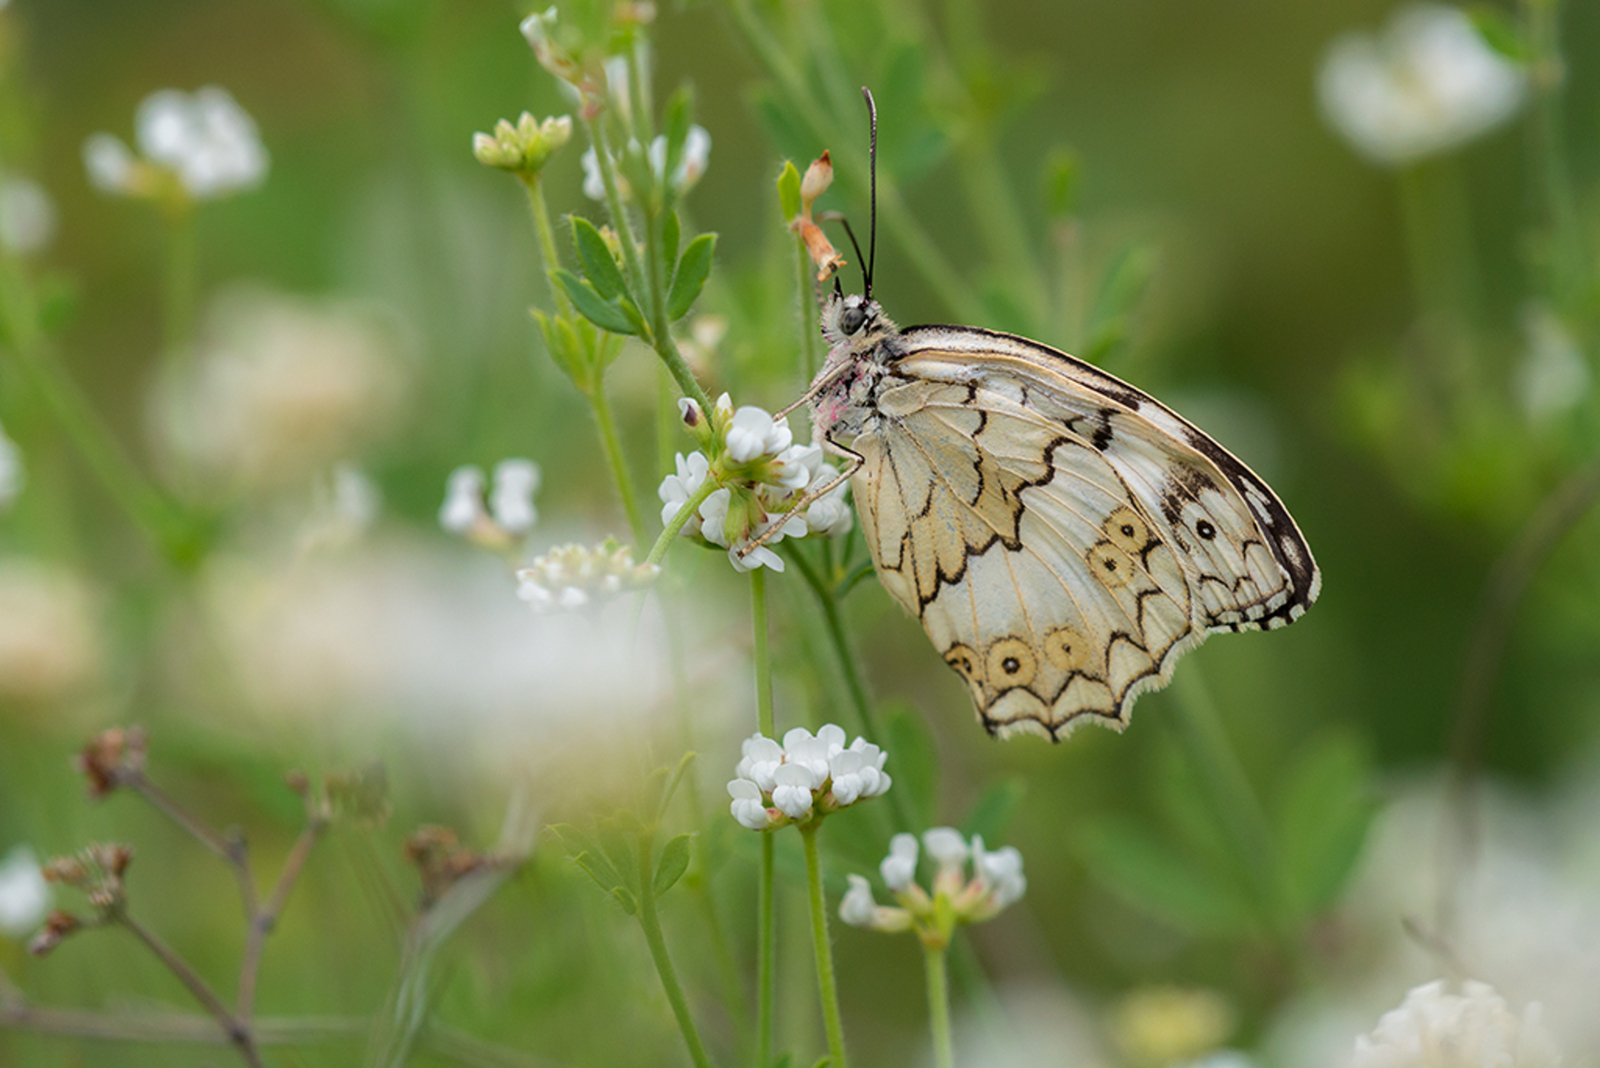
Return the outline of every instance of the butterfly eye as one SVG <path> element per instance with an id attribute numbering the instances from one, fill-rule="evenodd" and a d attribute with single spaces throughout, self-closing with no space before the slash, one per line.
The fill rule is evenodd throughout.
<path id="1" fill-rule="evenodd" d="M 853 335 L 861 329 L 866 319 L 866 311 L 860 304 L 850 304 L 843 309 L 840 319 L 840 326 L 845 335 Z"/>

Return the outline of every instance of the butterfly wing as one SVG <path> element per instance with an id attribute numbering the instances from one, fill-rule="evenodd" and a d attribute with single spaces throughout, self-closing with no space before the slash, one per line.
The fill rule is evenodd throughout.
<path id="1" fill-rule="evenodd" d="M 877 400 L 878 421 L 853 444 L 864 459 L 855 490 L 865 533 L 883 584 L 923 625 L 947 662 L 965 678 L 981 719 L 991 731 L 1033 730 L 1057 739 L 1087 717 L 1120 729 L 1138 692 L 1165 684 L 1177 659 L 1210 631 L 1273 628 L 1294 620 L 1315 598 L 1321 581 L 1305 542 L 1273 491 L 1221 446 L 1144 393 L 1060 352 L 1013 336 L 955 326 L 908 329 Z"/>

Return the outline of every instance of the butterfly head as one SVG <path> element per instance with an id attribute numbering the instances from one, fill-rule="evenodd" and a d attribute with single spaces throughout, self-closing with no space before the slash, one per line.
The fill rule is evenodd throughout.
<path id="1" fill-rule="evenodd" d="M 896 332 L 897 328 L 883 313 L 879 304 L 868 297 L 855 294 L 846 295 L 835 293 L 827 298 L 822 310 L 821 326 L 824 337 L 834 352 L 845 350 L 855 356 L 864 355 L 877 346 L 888 336 Z"/>

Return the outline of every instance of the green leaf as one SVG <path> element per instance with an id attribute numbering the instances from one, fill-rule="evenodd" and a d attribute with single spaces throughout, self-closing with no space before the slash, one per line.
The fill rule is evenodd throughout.
<path id="1" fill-rule="evenodd" d="M 632 916 L 637 913 L 637 906 L 634 896 L 627 890 L 621 887 L 617 887 L 612 891 L 612 895 L 627 915 Z"/>
<path id="2" fill-rule="evenodd" d="M 1528 62 L 1532 50 L 1515 20 L 1502 10 L 1486 4 L 1477 4 L 1470 9 L 1468 14 L 1477 32 L 1487 45 L 1507 58 L 1520 63 Z"/>
<path id="3" fill-rule="evenodd" d="M 704 287 L 712 266 L 717 235 L 713 233 L 700 235 L 690 242 L 677 266 L 668 299 L 668 321 L 676 321 L 686 315 Z"/>
<path id="4" fill-rule="evenodd" d="M 577 311 L 601 329 L 615 333 L 632 335 L 638 332 L 634 322 L 616 302 L 605 300 L 586 280 L 578 278 L 569 271 L 562 269 L 551 273 L 571 301 Z"/>
<path id="5" fill-rule="evenodd" d="M 1122 817 L 1106 816 L 1085 824 L 1075 838 L 1074 845 L 1094 878 L 1119 899 L 1191 934 L 1227 936 L 1241 933 L 1252 928 L 1252 908 L 1237 890 L 1198 869 L 1165 843 L 1150 835 L 1141 825 Z"/>
<path id="6" fill-rule="evenodd" d="M 667 103 L 664 118 L 666 145 L 666 155 L 664 175 L 669 182 L 681 162 L 692 119 L 693 107 L 693 94 L 691 86 L 687 82 L 672 94 Z"/>
<path id="7" fill-rule="evenodd" d="M 1056 220 L 1076 214 L 1082 169 L 1081 160 L 1077 153 L 1067 148 L 1058 147 L 1051 150 L 1045 161 L 1042 182 L 1043 199 L 1048 217 Z"/>
<path id="8" fill-rule="evenodd" d="M 908 706 L 897 704 L 889 709 L 886 719 L 888 742 L 885 748 L 891 755 L 894 784 L 905 795 L 914 824 L 924 828 L 935 823 L 939 776 L 938 756 L 931 733 L 921 715 Z"/>
<path id="9" fill-rule="evenodd" d="M 1103 277 L 1089 320 L 1085 350 L 1081 355 L 1091 362 L 1100 362 L 1126 341 L 1133 312 L 1144 295 L 1155 272 L 1157 257 L 1153 248 L 1142 244 L 1133 244 L 1126 248 L 1112 263 Z"/>
<path id="10" fill-rule="evenodd" d="M 681 783 L 691 763 L 696 759 L 698 754 L 692 750 L 684 754 L 679 763 L 672 773 L 657 807 L 657 819 L 664 813 Z"/>
<path id="11" fill-rule="evenodd" d="M 580 216 L 570 216 L 570 222 L 575 244 L 585 275 L 600 296 L 609 302 L 628 292 L 627 284 L 604 238 L 590 221 Z"/>
<path id="12" fill-rule="evenodd" d="M 832 1063 L 832 1059 L 831 1055 L 824 1055 L 812 1068 L 828 1068 Z"/>
<path id="13" fill-rule="evenodd" d="M 603 891 L 611 892 L 621 886 L 623 881 L 616 869 L 590 839 L 575 827 L 564 824 L 551 827 L 571 859 L 597 883 Z"/>
<path id="14" fill-rule="evenodd" d="M 550 316 L 538 308 L 531 308 L 530 312 L 538 325 L 548 353 L 561 371 L 582 391 L 587 392 L 592 381 L 588 371 L 591 362 L 585 357 L 585 348 L 572 324 L 564 318 Z"/>
<path id="15" fill-rule="evenodd" d="M 801 176 L 793 161 L 786 161 L 777 181 L 777 187 L 781 210 L 786 221 L 793 221 L 801 212 Z"/>
<path id="16" fill-rule="evenodd" d="M 1017 775 L 995 783 L 986 789 L 973 806 L 961 829 L 965 836 L 982 835 L 986 842 L 992 845 L 1001 841 L 1005 831 L 1026 794 L 1025 780 Z"/>
<path id="17" fill-rule="evenodd" d="M 669 209 L 664 214 L 662 222 L 663 233 L 661 250 L 663 263 L 669 286 L 676 269 L 680 239 L 680 221 L 675 211 Z"/>
<path id="18" fill-rule="evenodd" d="M 665 844 L 653 879 L 653 892 L 658 897 L 664 895 L 682 876 L 687 869 L 690 861 L 690 842 L 693 836 L 687 832 L 674 837 Z"/>
<path id="19" fill-rule="evenodd" d="M 619 827 L 615 821 L 606 820 L 599 823 L 597 838 L 599 848 L 611 862 L 619 876 L 619 882 L 625 887 L 636 890 L 642 886 L 636 843 L 637 830 L 632 827 L 624 829 Z"/>
<path id="20" fill-rule="evenodd" d="M 1372 791 L 1370 764 L 1361 746 L 1349 736 L 1333 735 L 1309 744 L 1286 773 L 1278 807 L 1279 852 L 1287 908 L 1292 916 L 1304 919 L 1323 911 L 1335 901 L 1354 870 L 1377 808 Z"/>

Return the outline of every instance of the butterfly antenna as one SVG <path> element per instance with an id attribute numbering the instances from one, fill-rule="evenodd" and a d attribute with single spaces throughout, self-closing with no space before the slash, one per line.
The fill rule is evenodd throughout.
<path id="1" fill-rule="evenodd" d="M 869 255 L 866 261 L 865 278 L 865 297 L 871 299 L 873 273 L 875 264 L 876 210 L 876 163 L 877 141 L 877 114 L 874 98 L 869 88 L 863 86 L 862 91 L 868 108 L 870 123 L 869 171 L 870 177 Z"/>
<path id="2" fill-rule="evenodd" d="M 837 222 L 843 227 L 850 241 L 857 258 L 857 262 L 863 265 L 864 279 L 868 295 L 870 296 L 870 283 L 871 279 L 870 270 L 866 265 L 867 261 L 863 256 L 858 242 L 846 217 L 837 211 L 822 212 L 818 217 L 819 221 L 828 222 Z"/>

